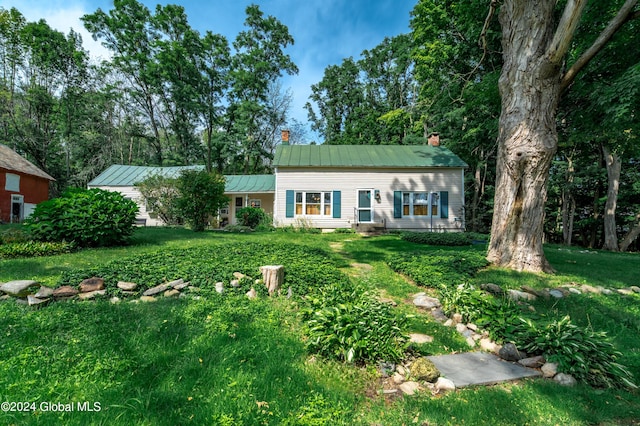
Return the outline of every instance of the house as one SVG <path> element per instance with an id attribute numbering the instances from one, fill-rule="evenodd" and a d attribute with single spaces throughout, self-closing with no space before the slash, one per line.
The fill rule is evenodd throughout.
<path id="1" fill-rule="evenodd" d="M 177 178 L 183 170 L 203 170 L 204 166 L 147 167 L 141 166 L 112 165 L 99 175 L 88 183 L 88 188 L 97 188 L 105 190 L 120 192 L 127 198 L 137 202 L 139 209 L 138 219 L 147 225 L 152 226 L 164 225 L 162 221 L 148 208 L 135 184 L 150 176 L 158 174 L 170 178 Z M 273 210 L 275 187 L 275 175 L 226 175 L 225 193 L 231 200 L 227 208 L 221 210 L 219 220 L 222 225 L 237 223 L 235 214 L 238 209 L 249 206 L 259 207 L 269 214 L 273 214 Z"/>
<path id="2" fill-rule="evenodd" d="M 20 222 L 31 214 L 37 204 L 49 198 L 49 183 L 55 179 L 5 145 L 0 144 L 0 222 L 6 222 L 15 223 Z"/>
<path id="3" fill-rule="evenodd" d="M 326 229 L 351 228 L 365 232 L 386 229 L 454 231 L 464 230 L 464 169 L 468 166 L 458 157 L 440 144 L 437 136 L 427 145 L 290 145 L 284 143 L 277 147 L 273 163 L 274 175 L 226 175 L 225 193 L 231 198 L 230 206 L 220 212 L 220 224 L 236 223 L 235 212 L 240 208 L 248 206 L 260 207 L 273 217 L 275 226 L 305 226 Z M 88 186 L 118 191 L 139 203 L 141 208 L 140 215 L 152 225 L 161 224 L 144 206 L 134 185 L 152 173 L 161 173 L 167 176 L 177 176 L 184 167 L 145 167 L 114 165 L 90 182 Z"/>
<path id="4" fill-rule="evenodd" d="M 463 161 L 436 141 L 432 141 L 433 145 L 282 145 L 277 148 L 274 161 L 276 184 L 274 219 L 279 227 L 304 223 L 309 226 L 326 229 L 349 228 L 364 231 L 380 229 L 429 230 L 462 230 L 464 226 L 464 169 L 468 166 Z"/>

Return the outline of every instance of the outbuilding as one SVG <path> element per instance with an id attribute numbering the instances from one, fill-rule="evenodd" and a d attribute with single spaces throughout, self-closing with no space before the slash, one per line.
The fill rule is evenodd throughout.
<path id="1" fill-rule="evenodd" d="M 49 183 L 55 179 L 7 146 L 0 143 L 0 222 L 19 223 L 30 215 L 38 203 L 49 199 Z"/>

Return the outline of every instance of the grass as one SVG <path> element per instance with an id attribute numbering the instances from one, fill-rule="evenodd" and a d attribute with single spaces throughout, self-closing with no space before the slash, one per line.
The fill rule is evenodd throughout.
<path id="1" fill-rule="evenodd" d="M 0 340 L 0 400 L 65 403 L 100 402 L 100 412 L 57 412 L 37 410 L 33 412 L 0 412 L 0 424 L 76 425 L 95 424 L 123 425 L 226 424 L 312 425 L 335 424 L 537 425 L 638 424 L 640 405 L 637 391 L 595 389 L 582 384 L 567 389 L 549 381 L 537 379 L 486 387 L 467 388 L 435 398 L 427 394 L 392 400 L 377 396 L 378 378 L 375 366 L 354 366 L 319 359 L 306 353 L 297 300 L 283 298 L 248 300 L 242 296 L 221 296 L 204 288 L 201 297 L 159 301 L 154 303 L 58 302 L 38 310 L 8 302 L 0 302 L 0 316 L 3 322 Z M 197 234 L 181 229 L 148 228 L 139 230 L 131 247 L 89 250 L 49 258 L 0 260 L 0 281 L 30 278 L 53 286 L 70 270 L 99 267 L 110 261 L 153 253 L 242 243 L 291 244 L 338 253 L 337 266 L 398 303 L 397 313 L 410 316 L 407 332 L 422 332 L 435 336 L 434 342 L 417 348 L 421 354 L 435 354 L 466 350 L 466 343 L 455 332 L 438 324 L 409 304 L 413 294 L 423 290 L 390 270 L 384 260 L 393 253 L 438 249 L 401 241 L 397 236 L 365 238 L 350 234 L 295 234 L 279 233 L 231 234 L 212 232 Z M 488 267 L 472 280 L 476 284 L 491 282 L 514 289 L 524 284 L 541 289 L 573 282 L 615 288 L 637 285 L 640 255 L 590 252 L 549 245 L 545 250 L 557 274 L 520 274 Z M 636 296 L 573 295 L 563 300 L 539 300 L 533 305 L 540 316 L 559 317 L 569 314 L 575 323 L 606 332 L 623 357 L 619 360 L 640 380 L 640 298 Z M 451 248 L 451 250 L 484 250 L 481 246 Z M 351 263 L 369 264 L 361 270 L 348 267 Z"/>

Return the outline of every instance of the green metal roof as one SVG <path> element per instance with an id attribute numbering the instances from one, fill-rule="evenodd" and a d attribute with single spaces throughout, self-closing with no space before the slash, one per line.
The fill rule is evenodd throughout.
<path id="1" fill-rule="evenodd" d="M 132 186 L 151 175 L 160 174 L 169 178 L 177 178 L 183 170 L 203 170 L 204 166 L 149 167 L 143 166 L 112 165 L 99 175 L 88 183 L 88 187 L 111 186 Z M 275 175 L 226 175 L 225 193 L 248 193 L 275 192 Z"/>
<path id="2" fill-rule="evenodd" d="M 275 192 L 275 175 L 226 175 L 225 193 L 256 193 Z"/>
<path id="3" fill-rule="evenodd" d="M 445 167 L 467 167 L 467 164 L 449 150 L 443 146 L 415 145 L 281 145 L 277 147 L 273 164 L 277 167 L 341 167 L 362 168 L 366 167 L 381 168 L 422 168 Z"/>

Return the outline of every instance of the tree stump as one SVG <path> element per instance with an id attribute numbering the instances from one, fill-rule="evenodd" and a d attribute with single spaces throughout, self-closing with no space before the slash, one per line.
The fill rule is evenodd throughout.
<path id="1" fill-rule="evenodd" d="M 284 276 L 284 267 L 281 265 L 267 265 L 259 268 L 262 274 L 264 283 L 268 290 L 269 295 L 272 295 L 275 291 L 279 290 L 283 282 Z"/>

